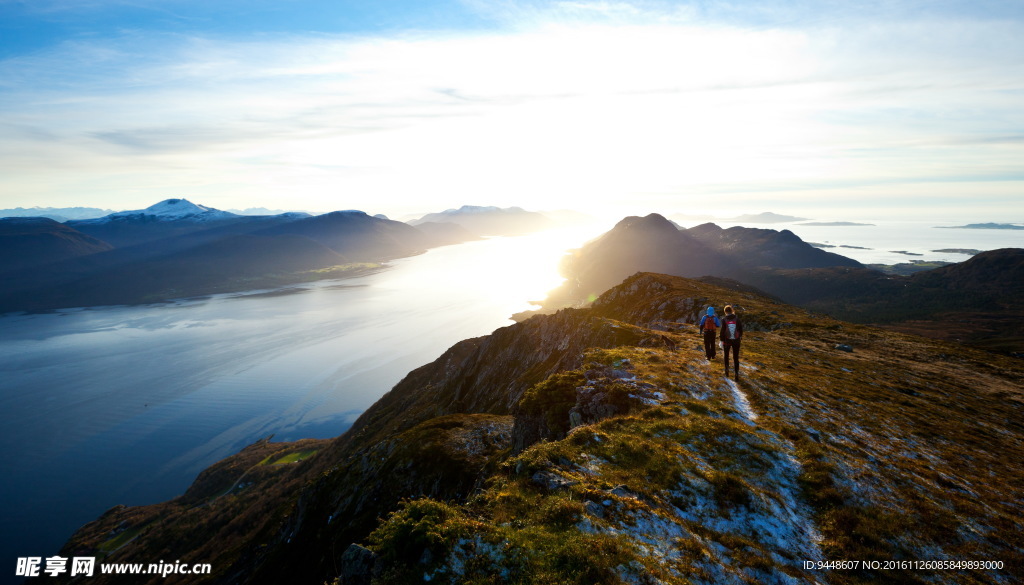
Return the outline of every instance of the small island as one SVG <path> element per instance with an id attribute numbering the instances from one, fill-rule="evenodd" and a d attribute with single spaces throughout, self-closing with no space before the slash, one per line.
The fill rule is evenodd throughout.
<path id="1" fill-rule="evenodd" d="M 934 226 L 941 229 L 988 229 L 1011 230 L 1024 230 L 1024 225 L 1005 223 L 990 223 L 984 223 L 970 224 L 959 226 Z"/>
<path id="2" fill-rule="evenodd" d="M 890 253 L 899 254 L 910 256 L 923 256 L 923 254 L 906 251 L 900 250 L 902 251 L 890 251 Z"/>
<path id="3" fill-rule="evenodd" d="M 980 254 L 982 250 L 973 249 L 955 248 L 947 248 L 945 249 L 932 250 L 932 252 L 937 253 L 952 253 L 969 255 L 973 255 Z"/>

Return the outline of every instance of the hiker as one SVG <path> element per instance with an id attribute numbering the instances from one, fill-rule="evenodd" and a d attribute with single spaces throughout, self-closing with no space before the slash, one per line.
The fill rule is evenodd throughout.
<path id="1" fill-rule="evenodd" d="M 715 341 L 716 335 L 716 330 L 720 325 L 719 318 L 715 315 L 715 311 L 713 307 L 709 306 L 705 314 L 701 319 L 698 325 L 698 329 L 703 335 L 705 352 L 708 360 L 713 360 L 716 356 L 716 345 Z"/>
<path id="2" fill-rule="evenodd" d="M 721 338 L 724 355 L 725 376 L 728 377 L 729 373 L 729 361 L 730 351 L 732 351 L 735 374 L 734 376 L 737 381 L 739 377 L 739 360 L 740 346 L 743 330 L 742 324 L 731 305 L 726 305 L 724 309 L 725 314 L 722 320 L 721 333 L 720 338 Z"/>

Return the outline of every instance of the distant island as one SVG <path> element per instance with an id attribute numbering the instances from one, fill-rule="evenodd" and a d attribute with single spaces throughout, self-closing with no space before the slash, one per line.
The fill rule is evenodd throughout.
<path id="1" fill-rule="evenodd" d="M 836 222 L 812 222 L 802 223 L 799 225 L 806 226 L 835 227 L 865 226 L 875 226 L 875 224 L 851 222 L 840 221 Z"/>
<path id="2" fill-rule="evenodd" d="M 905 250 L 901 250 L 899 251 L 890 251 L 890 253 L 899 254 L 910 256 L 923 256 L 923 254 L 910 252 Z"/>
<path id="3" fill-rule="evenodd" d="M 932 252 L 939 253 L 954 253 L 959 254 L 974 255 L 979 254 L 983 251 L 975 249 L 951 248 L 944 249 L 932 250 Z"/>
<path id="4" fill-rule="evenodd" d="M 1024 225 L 1004 223 L 993 223 L 984 223 L 970 224 L 959 226 L 935 226 L 936 228 L 943 229 L 988 229 L 1011 230 L 1024 230 Z"/>
<path id="5" fill-rule="evenodd" d="M 847 245 L 836 245 L 824 243 L 816 243 L 808 242 L 808 244 L 814 247 L 819 248 L 835 248 L 837 247 L 842 248 L 864 250 L 871 250 L 872 248 L 863 247 L 859 246 Z"/>

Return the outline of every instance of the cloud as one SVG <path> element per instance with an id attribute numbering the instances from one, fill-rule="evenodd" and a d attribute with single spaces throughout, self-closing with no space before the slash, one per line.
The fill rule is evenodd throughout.
<path id="1" fill-rule="evenodd" d="M 373 211 L 455 207 L 469 200 L 534 207 L 648 198 L 651 209 L 685 208 L 687 199 L 704 193 L 777 192 L 813 204 L 814 190 L 900 186 L 908 193 L 937 181 L 988 183 L 1013 177 L 1020 166 L 1024 117 L 1018 105 L 1024 82 L 1024 49 L 1015 41 L 1023 31 L 1015 21 L 925 19 L 850 27 L 833 25 L 766 27 L 697 21 L 693 9 L 673 10 L 652 3 L 561 2 L 557 3 L 487 3 L 486 9 L 525 24 L 524 9 L 539 23 L 493 31 L 367 35 L 280 35 L 230 40 L 186 35 L 128 33 L 116 39 L 69 42 L 52 50 L 0 62 L 0 117 L 16 122 L 19 131 L 0 134 L 2 191 L 40 198 L 59 191 L 90 204 L 128 208 L 149 205 L 148 199 L 119 203 L 101 197 L 156 197 L 175 192 L 220 207 L 274 206 L 284 196 L 304 208 L 366 207 Z M 4 202 L 11 205 L 60 203 L 48 199 Z"/>

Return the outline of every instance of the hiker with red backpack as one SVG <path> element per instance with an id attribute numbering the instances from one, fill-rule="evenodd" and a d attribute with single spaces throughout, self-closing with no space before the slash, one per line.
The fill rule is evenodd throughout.
<path id="1" fill-rule="evenodd" d="M 729 361 L 730 351 L 732 352 L 735 372 L 734 376 L 737 381 L 739 377 L 739 363 L 740 343 L 743 332 L 743 327 L 731 304 L 724 307 L 725 315 L 722 320 L 721 334 L 720 336 L 724 354 L 725 376 L 728 377 L 729 373 Z"/>
<path id="2" fill-rule="evenodd" d="M 720 322 L 718 318 L 715 314 L 714 308 L 709 306 L 706 313 L 701 319 L 698 325 L 698 329 L 703 334 L 705 352 L 708 360 L 713 360 L 716 356 L 715 337 L 716 339 L 716 329 L 720 326 Z"/>

